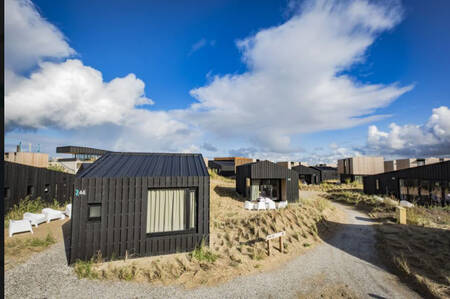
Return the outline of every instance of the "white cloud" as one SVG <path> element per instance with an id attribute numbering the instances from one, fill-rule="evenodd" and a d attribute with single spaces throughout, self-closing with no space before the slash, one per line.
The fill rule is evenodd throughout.
<path id="1" fill-rule="evenodd" d="M 32 2 L 28 0 L 5 0 L 5 68 L 10 70 L 21 71 L 31 68 L 44 59 L 49 58 L 64 58 L 76 52 L 68 45 L 68 44 L 62 33 L 53 25 L 45 20 L 38 12 Z"/>
<path id="2" fill-rule="evenodd" d="M 6 10 L 5 33 L 6 37 L 5 50 L 6 83 L 5 94 L 5 124 L 8 132 L 24 129 L 41 130 L 54 129 L 65 133 L 52 139 L 60 141 L 59 145 L 66 144 L 94 145 L 115 150 L 144 151 L 166 151 L 193 150 L 192 140 L 198 136 L 196 132 L 189 130 L 189 125 L 176 120 L 169 111 L 150 111 L 139 106 L 153 104 L 152 100 L 146 98 L 144 92 L 145 84 L 133 74 L 105 82 L 101 72 L 84 64 L 79 60 L 66 58 L 76 52 L 69 47 L 62 33 L 54 26 L 40 16 L 36 8 L 30 1 L 20 0 L 7 0 L 5 6 Z M 25 77 L 23 73 L 31 71 L 31 75 Z"/>
<path id="3" fill-rule="evenodd" d="M 217 148 L 204 140 L 207 135 L 218 144 L 227 144 L 228 148 L 220 145 L 220 153 L 227 151 L 234 143 L 244 147 L 229 153 L 244 151 L 245 155 L 278 160 L 308 159 L 314 155 L 321 161 L 328 158 L 318 153 L 304 153 L 298 141 L 299 133 L 351 127 L 382 117 L 374 114 L 377 108 L 385 106 L 413 87 L 402 87 L 398 84 L 365 84 L 342 73 L 357 63 L 363 62 L 365 53 L 378 34 L 395 26 L 401 20 L 401 13 L 397 6 L 385 6 L 359 2 L 309 1 L 301 7 L 301 11 L 282 25 L 262 30 L 237 43 L 248 70 L 242 74 L 230 74 L 212 77 L 208 85 L 190 91 L 198 101 L 186 110 L 157 111 L 142 109 L 141 105 L 149 105 L 154 102 L 145 96 L 145 84 L 133 74 L 105 82 L 101 71 L 85 65 L 81 60 L 69 59 L 75 52 L 69 45 L 63 34 L 54 26 L 42 18 L 31 2 L 24 0 L 7 0 L 5 6 L 5 76 L 5 123 L 8 130 L 20 129 L 57 130 L 62 134 L 51 140 L 58 140 L 59 145 L 68 144 L 90 145 L 113 150 L 140 151 L 197 151 L 201 148 L 212 151 Z M 191 52 L 206 46 L 214 46 L 216 42 L 203 39 L 193 45 Z M 337 145 L 330 149 L 333 157 L 353 152 Z M 440 121 L 435 130 L 444 134 Z"/>
<path id="4" fill-rule="evenodd" d="M 389 124 L 390 131 L 386 132 L 380 131 L 377 127 L 373 125 L 369 127 L 367 145 L 368 149 L 385 155 L 410 156 L 450 155 L 450 112 L 449 108 L 445 106 L 441 106 L 432 110 L 432 114 L 426 124 L 422 125 L 414 125 L 410 124 L 401 126 L 394 123 Z"/>
<path id="5" fill-rule="evenodd" d="M 191 95 L 198 100 L 186 115 L 186 119 L 194 119 L 199 126 L 222 137 L 240 136 L 249 138 L 254 145 L 268 151 L 285 152 L 297 150 L 291 143 L 296 134 L 323 130 L 347 128 L 369 122 L 383 116 L 373 114 L 377 108 L 386 106 L 401 95 L 412 89 L 412 86 L 400 86 L 396 83 L 386 85 L 380 84 L 364 84 L 342 73 L 354 65 L 363 61 L 365 52 L 380 32 L 393 28 L 401 20 L 401 10 L 396 6 L 382 6 L 363 1 L 347 1 L 343 2 L 325 1 L 308 2 L 302 6 L 302 11 L 282 25 L 263 30 L 237 43 L 249 71 L 242 74 L 230 74 L 215 77 L 208 85 L 191 90 Z"/>
<path id="6" fill-rule="evenodd" d="M 41 128 L 50 126 L 66 129 L 91 126 L 106 123 L 120 124 L 126 122 L 129 117 L 137 111 L 134 106 L 153 103 L 144 96 L 144 83 L 136 78 L 134 74 L 130 74 L 123 78 L 116 78 L 109 82 L 104 82 L 100 72 L 90 67 L 84 66 L 80 60 L 68 60 L 62 63 L 45 62 L 40 64 L 40 68 L 32 74 L 30 78 L 25 78 L 16 84 L 15 88 L 4 97 L 7 108 L 5 118 L 7 124 L 12 124 L 24 127 Z"/>
<path id="7" fill-rule="evenodd" d="M 214 40 L 212 40 L 208 41 L 208 40 L 204 38 L 200 39 L 200 40 L 193 44 L 188 54 L 189 55 L 191 55 L 195 52 L 208 45 L 212 47 L 215 46 L 216 41 Z"/>

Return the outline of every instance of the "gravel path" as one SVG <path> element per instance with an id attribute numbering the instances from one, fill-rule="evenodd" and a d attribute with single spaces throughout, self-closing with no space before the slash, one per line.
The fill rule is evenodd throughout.
<path id="1" fill-rule="evenodd" d="M 296 258 L 278 269 L 268 272 L 244 276 L 214 287 L 203 287 L 192 290 L 185 290 L 179 287 L 167 287 L 125 282 L 113 282 L 78 280 L 70 267 L 66 266 L 66 260 L 62 243 L 34 256 L 25 263 L 5 272 L 5 298 L 181 298 L 294 298 L 301 294 L 308 294 L 331 285 L 346 285 L 356 296 L 364 298 L 420 298 L 418 295 L 399 282 L 395 276 L 390 274 L 382 267 L 375 250 L 375 231 L 372 221 L 365 215 L 348 207 L 335 204 L 347 213 L 348 218 L 345 224 L 335 224 L 342 226 L 338 232 L 324 243 Z"/>

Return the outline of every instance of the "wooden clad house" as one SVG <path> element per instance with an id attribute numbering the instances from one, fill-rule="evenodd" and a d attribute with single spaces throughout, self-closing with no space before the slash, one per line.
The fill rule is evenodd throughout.
<path id="1" fill-rule="evenodd" d="M 129 256 L 145 256 L 172 253 L 192 250 L 204 240 L 209 245 L 209 175 L 201 154 L 135 153 L 107 153 L 87 168 L 79 173 L 75 180 L 75 197 L 73 198 L 70 253 L 70 261 L 87 260 L 99 252 L 105 258 Z"/>
<path id="2" fill-rule="evenodd" d="M 299 187 L 298 183 L 299 177 L 297 172 L 269 161 L 260 161 L 252 163 L 246 164 L 237 167 L 236 178 L 236 191 L 242 195 L 251 199 L 255 199 L 259 196 L 264 196 L 269 197 L 276 201 L 283 201 L 296 202 L 299 198 Z"/>

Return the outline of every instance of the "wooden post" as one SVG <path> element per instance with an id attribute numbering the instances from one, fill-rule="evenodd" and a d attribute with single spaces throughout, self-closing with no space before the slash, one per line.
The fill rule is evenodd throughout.
<path id="1" fill-rule="evenodd" d="M 403 207 L 399 207 L 398 205 L 397 210 L 397 222 L 400 224 L 406 224 L 406 209 Z"/>
<path id="2" fill-rule="evenodd" d="M 280 251 L 282 254 L 283 250 L 283 243 L 282 236 L 279 237 L 279 243 Z"/>

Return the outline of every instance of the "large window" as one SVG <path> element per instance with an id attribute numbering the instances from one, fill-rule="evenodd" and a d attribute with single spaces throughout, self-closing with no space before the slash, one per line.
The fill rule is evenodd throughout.
<path id="1" fill-rule="evenodd" d="M 400 199 L 403 200 L 407 200 L 408 198 L 408 189 L 407 182 L 403 179 L 399 179 L 400 191 Z"/>
<path id="2" fill-rule="evenodd" d="M 268 197 L 277 200 L 279 200 L 280 190 L 280 181 L 277 179 L 262 179 L 260 182 L 259 190 L 261 196 Z"/>
<path id="3" fill-rule="evenodd" d="M 431 202 L 430 191 L 430 181 L 425 180 L 421 180 L 420 183 L 420 193 L 421 201 L 424 203 L 428 204 Z"/>
<path id="4" fill-rule="evenodd" d="M 441 183 L 438 181 L 434 181 L 436 182 L 432 182 L 432 186 L 431 193 L 432 204 L 440 205 L 442 202 L 442 192 Z"/>
<path id="5" fill-rule="evenodd" d="M 444 191 L 444 195 L 445 203 L 446 205 L 450 205 L 450 181 L 446 182 L 445 181 L 444 189 L 445 187 Z"/>
<path id="6" fill-rule="evenodd" d="M 409 199 L 410 201 L 414 202 L 419 200 L 419 191 L 418 180 L 416 179 L 411 179 L 407 180 L 408 185 Z"/>
<path id="7" fill-rule="evenodd" d="M 151 189 L 148 191 L 147 214 L 147 233 L 159 233 L 180 231 L 184 231 L 196 228 L 197 211 L 196 194 L 195 190 L 189 189 Z"/>

